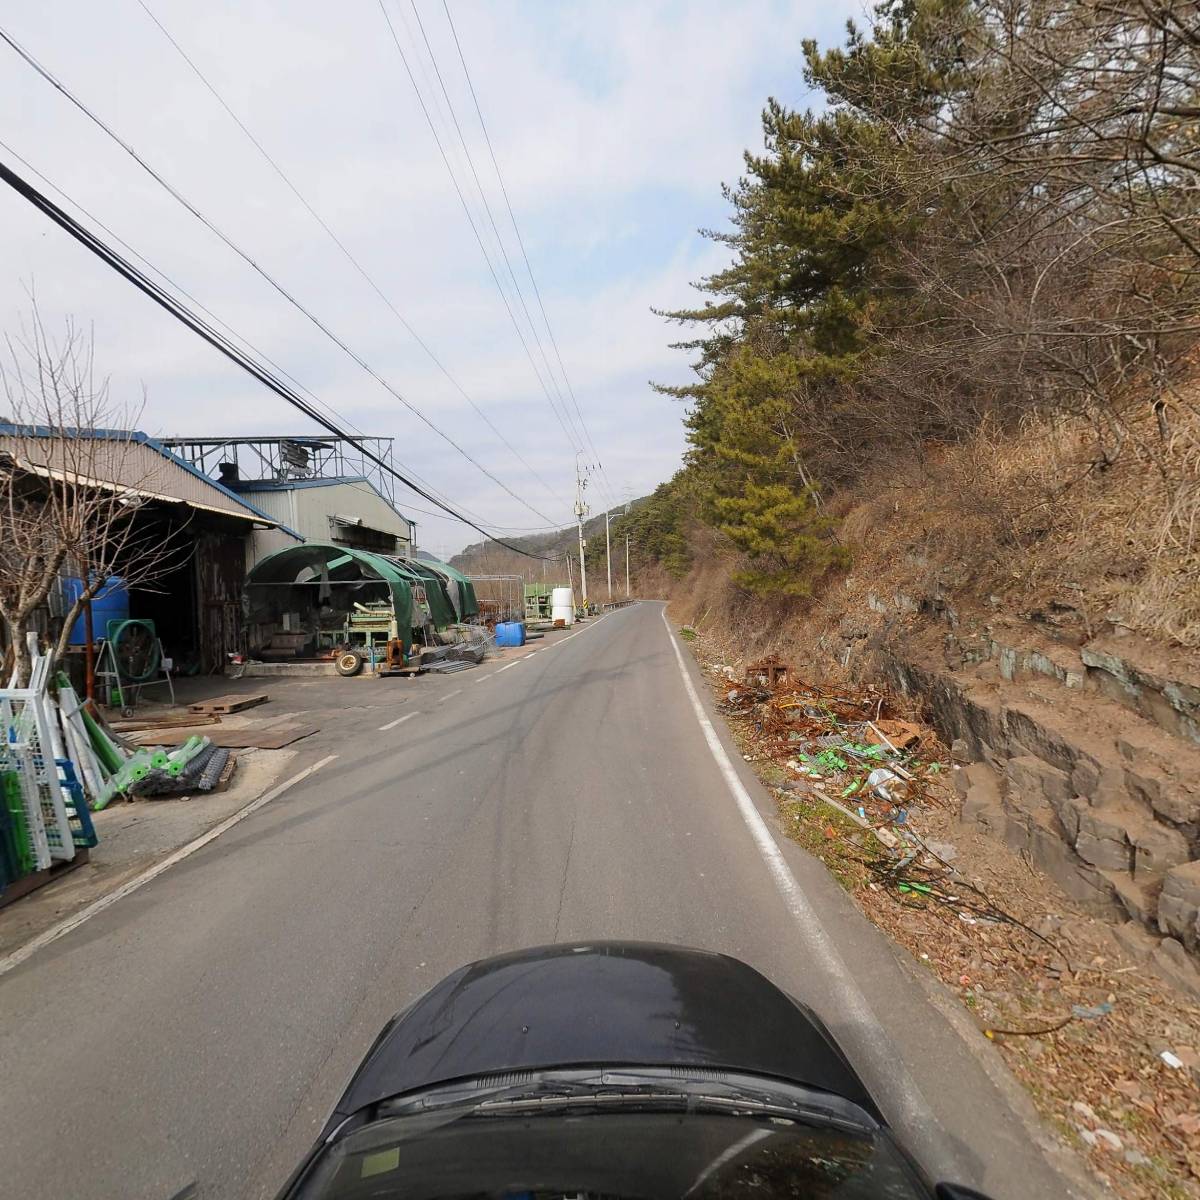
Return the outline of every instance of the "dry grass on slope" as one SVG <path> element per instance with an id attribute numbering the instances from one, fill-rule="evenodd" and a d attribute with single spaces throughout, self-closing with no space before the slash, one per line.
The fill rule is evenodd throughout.
<path id="1" fill-rule="evenodd" d="M 737 589 L 729 579 L 742 560 L 718 534 L 700 527 L 692 532 L 695 566 L 683 584 L 656 581 L 674 600 L 679 619 L 696 623 L 717 639 L 752 653 L 779 650 L 805 658 L 810 635 L 866 608 L 867 594 L 941 595 L 957 607 L 1051 619 L 1079 641 L 1117 624 L 1167 646 L 1200 654 L 1200 385 L 1193 384 L 1169 408 L 1165 437 L 1149 405 L 1135 407 L 1103 424 L 1081 417 L 1031 418 L 1016 432 L 983 428 L 965 445 L 928 447 L 922 462 L 886 462 L 859 487 L 832 498 L 832 510 L 842 517 L 840 536 L 854 555 L 850 572 L 832 576 L 816 602 L 764 602 Z M 797 618 L 811 617 L 802 645 L 795 643 Z"/>
<path id="2" fill-rule="evenodd" d="M 881 476 L 864 490 L 873 499 L 847 509 L 842 536 L 855 545 L 854 575 L 927 593 L 936 592 L 1023 614 L 1071 613 L 1083 638 L 1112 623 L 1181 647 L 1200 650 L 1200 409 L 1182 402 L 1172 407 L 1165 437 L 1148 405 L 1133 409 L 1100 427 L 1084 418 L 1029 419 L 1015 434 L 984 428 L 966 445 L 934 449 L 923 463 Z M 1191 388 L 1187 399 L 1200 398 L 1200 388 Z"/>

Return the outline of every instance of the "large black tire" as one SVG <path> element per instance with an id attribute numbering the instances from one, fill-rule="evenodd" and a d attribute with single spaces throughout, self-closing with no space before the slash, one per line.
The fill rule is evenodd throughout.
<path id="1" fill-rule="evenodd" d="M 335 657 L 335 666 L 339 675 L 346 677 L 352 677 L 357 675 L 361 672 L 364 662 L 364 656 L 355 650 L 343 650 Z"/>

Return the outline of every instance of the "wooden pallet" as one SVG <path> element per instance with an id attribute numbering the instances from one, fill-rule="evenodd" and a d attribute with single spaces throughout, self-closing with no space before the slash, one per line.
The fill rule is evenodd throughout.
<path id="1" fill-rule="evenodd" d="M 222 770 L 218 780 L 212 791 L 217 792 L 225 791 L 228 787 L 231 779 L 237 766 L 237 756 L 234 754 L 230 754 Z"/>
<path id="2" fill-rule="evenodd" d="M 220 714 L 232 714 L 267 702 L 270 697 L 267 693 L 240 695 L 233 694 L 196 702 L 188 705 L 188 711 L 207 715 Z"/>

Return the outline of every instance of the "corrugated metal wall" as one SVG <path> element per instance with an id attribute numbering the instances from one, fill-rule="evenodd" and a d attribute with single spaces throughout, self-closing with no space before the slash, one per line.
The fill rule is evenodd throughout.
<path id="1" fill-rule="evenodd" d="M 406 545 L 409 531 L 407 522 L 394 511 L 389 504 L 365 485 L 347 483 L 328 486 L 298 489 L 291 493 L 295 500 L 296 530 L 308 540 L 327 541 L 331 538 L 330 517 L 338 515 L 357 517 L 369 528 L 393 534 Z"/>

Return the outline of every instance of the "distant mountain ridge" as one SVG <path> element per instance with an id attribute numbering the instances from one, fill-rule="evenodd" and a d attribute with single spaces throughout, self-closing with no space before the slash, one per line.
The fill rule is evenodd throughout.
<path id="1" fill-rule="evenodd" d="M 565 558 L 568 554 L 572 557 L 571 573 L 577 583 L 578 571 L 578 538 L 576 526 L 572 525 L 533 535 L 506 537 L 505 541 L 524 553 L 518 553 L 493 541 L 482 541 L 469 545 L 449 560 L 449 564 L 469 575 L 518 574 L 530 581 L 567 582 L 568 574 Z M 605 575 L 605 515 L 601 512 L 585 520 L 586 562 L 590 586 Z M 626 511 L 623 505 L 609 510 L 610 531 L 613 538 L 614 571 L 625 568 L 623 544 L 617 545 L 617 528 Z M 631 509 L 641 505 L 646 498 L 641 497 L 630 502 Z M 543 556 L 543 560 L 527 557 L 527 554 Z M 557 560 L 545 563 L 544 558 Z"/>

